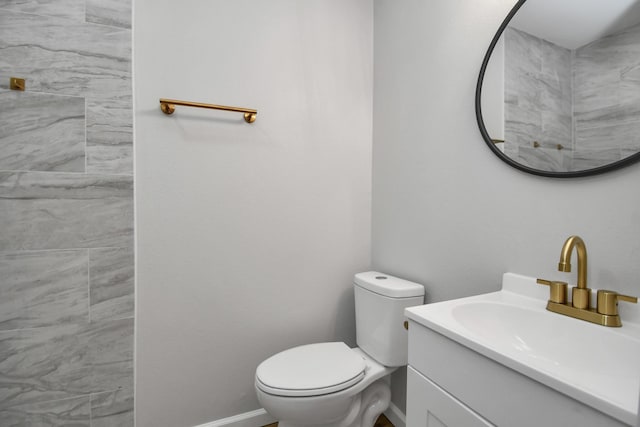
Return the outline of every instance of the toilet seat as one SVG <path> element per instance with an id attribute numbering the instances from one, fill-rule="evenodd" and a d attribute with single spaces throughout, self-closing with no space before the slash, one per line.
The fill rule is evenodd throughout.
<path id="1" fill-rule="evenodd" d="M 302 397 L 317 396 L 342 391 L 360 382 L 365 376 L 365 362 L 361 355 L 355 352 L 342 342 L 330 342 L 306 345 L 293 348 L 274 355 L 260 364 L 256 372 L 256 386 L 266 393 L 281 396 Z"/>

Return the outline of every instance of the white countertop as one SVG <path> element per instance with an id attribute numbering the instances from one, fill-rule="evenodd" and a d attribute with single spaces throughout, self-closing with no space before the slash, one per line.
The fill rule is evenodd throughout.
<path id="1" fill-rule="evenodd" d="M 506 272 L 501 291 L 409 308 L 404 313 L 409 319 L 441 334 L 483 355 L 627 424 L 636 425 L 640 387 L 640 312 L 635 304 L 620 305 L 623 326 L 619 328 L 605 327 L 554 313 L 545 309 L 549 293 L 548 287 L 535 284 L 537 279 Z"/>

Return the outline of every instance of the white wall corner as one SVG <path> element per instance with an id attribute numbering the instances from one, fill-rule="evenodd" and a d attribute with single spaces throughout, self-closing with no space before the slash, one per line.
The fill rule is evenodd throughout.
<path id="1" fill-rule="evenodd" d="M 259 409 L 254 411 L 248 412 L 241 414 L 200 425 L 193 427 L 258 427 L 273 423 L 277 421 L 263 409 Z M 401 427 L 405 427 L 403 423 Z"/>

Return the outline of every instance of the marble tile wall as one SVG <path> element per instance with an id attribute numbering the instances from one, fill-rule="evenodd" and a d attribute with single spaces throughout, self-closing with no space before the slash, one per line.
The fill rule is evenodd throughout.
<path id="1" fill-rule="evenodd" d="M 575 82 L 574 97 L 575 133 L 576 147 L 574 166 L 582 168 L 600 166 L 623 158 L 640 151 L 640 25 L 636 25 L 616 34 L 605 37 L 575 50 L 574 69 L 574 78 Z"/>
<path id="2" fill-rule="evenodd" d="M 134 293 L 131 47 L 131 0 L 0 0 L 0 426 L 46 426 L 133 427 L 133 365 Z M 26 92 L 9 91 L 9 76 L 26 78 Z"/>
<path id="3" fill-rule="evenodd" d="M 536 169 L 551 171 L 567 170 L 572 161 L 572 86 L 571 51 L 516 29 L 508 27 L 504 33 L 505 39 L 505 154 L 520 163 Z M 538 143 L 540 147 L 534 148 L 534 142 Z M 564 148 L 558 150 L 558 143 Z"/>
<path id="4" fill-rule="evenodd" d="M 505 153 L 520 163 L 542 170 L 565 171 L 590 169 L 613 163 L 640 151 L 640 24 L 571 51 L 510 27 L 505 33 Z M 539 141 L 540 148 L 532 148 L 532 141 Z M 555 147 L 558 142 L 565 148 L 559 151 Z"/>

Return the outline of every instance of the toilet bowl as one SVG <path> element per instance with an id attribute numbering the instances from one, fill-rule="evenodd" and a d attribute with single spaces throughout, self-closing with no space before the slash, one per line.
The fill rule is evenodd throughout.
<path id="1" fill-rule="evenodd" d="M 256 392 L 260 403 L 270 414 L 280 421 L 279 427 L 293 427 L 313 425 L 343 427 L 372 426 L 379 415 L 388 407 L 390 399 L 390 388 L 387 380 L 382 380 L 396 369 L 383 366 L 368 356 L 359 348 L 349 348 L 346 344 L 339 342 L 306 345 L 294 348 L 278 354 L 262 363 L 256 373 Z M 289 371 L 285 374 L 279 369 L 289 364 Z M 372 420 L 371 424 L 361 423 L 368 418 Z M 305 367 L 314 365 L 314 369 L 305 371 Z"/>
<path id="2" fill-rule="evenodd" d="M 357 340 L 359 347 L 352 348 L 341 342 L 332 342 L 303 345 L 279 353 L 263 361 L 256 370 L 255 387 L 258 399 L 264 409 L 279 421 L 279 427 L 372 427 L 379 416 L 389 405 L 391 396 L 390 387 L 390 373 L 407 363 L 407 334 L 403 326 L 405 307 L 423 304 L 424 289 L 421 285 L 377 272 L 358 273 L 354 279 Z"/>

